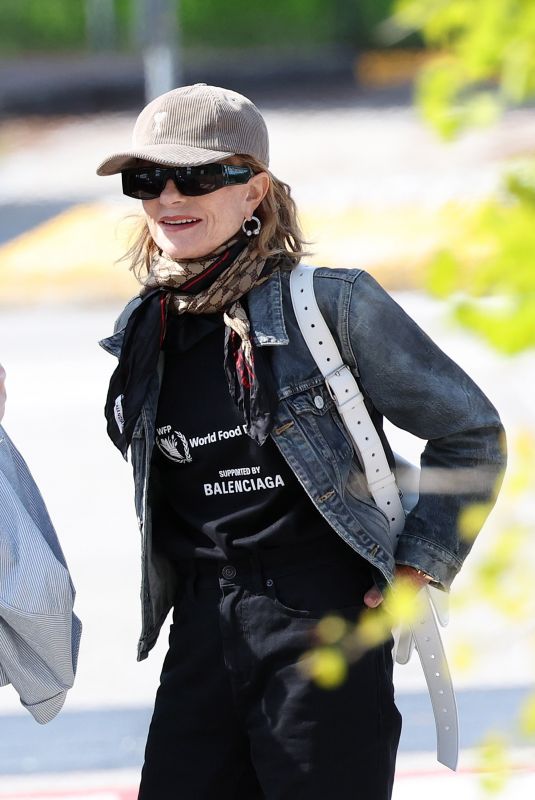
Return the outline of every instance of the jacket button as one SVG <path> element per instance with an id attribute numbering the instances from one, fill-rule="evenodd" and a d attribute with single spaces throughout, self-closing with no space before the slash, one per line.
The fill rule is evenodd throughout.
<path id="1" fill-rule="evenodd" d="M 323 408 L 325 403 L 324 402 L 323 398 L 319 395 L 317 395 L 314 399 L 315 406 L 319 409 Z"/>
<path id="2" fill-rule="evenodd" d="M 221 573 L 223 578 L 227 579 L 231 579 L 235 577 L 236 575 L 236 569 L 234 566 L 230 565 L 225 565 L 222 569 Z"/>

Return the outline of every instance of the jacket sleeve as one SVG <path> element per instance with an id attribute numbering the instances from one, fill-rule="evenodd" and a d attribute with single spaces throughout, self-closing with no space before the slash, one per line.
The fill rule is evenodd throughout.
<path id="1" fill-rule="evenodd" d="M 362 271 L 352 284 L 349 314 L 349 340 L 363 389 L 379 412 L 397 426 L 427 441 L 421 457 L 420 495 L 418 503 L 408 516 L 395 555 L 397 563 L 413 566 L 433 576 L 440 586 L 448 588 L 471 548 L 473 541 L 494 503 L 501 481 L 506 460 L 504 431 L 497 411 L 472 379 L 435 344 L 370 275 Z M 466 528 L 467 511 L 477 503 L 477 530 Z"/>

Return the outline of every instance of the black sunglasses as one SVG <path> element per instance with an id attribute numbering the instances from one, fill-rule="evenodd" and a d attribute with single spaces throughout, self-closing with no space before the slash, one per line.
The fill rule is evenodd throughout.
<path id="1" fill-rule="evenodd" d="M 209 164 L 200 166 L 178 167 L 144 166 L 127 169 L 122 171 L 123 194 L 138 199 L 154 199 L 160 196 L 166 185 L 168 180 L 173 180 L 178 190 L 185 196 L 198 196 L 213 192 L 225 186 L 247 183 L 254 173 L 249 167 L 220 164 Z"/>

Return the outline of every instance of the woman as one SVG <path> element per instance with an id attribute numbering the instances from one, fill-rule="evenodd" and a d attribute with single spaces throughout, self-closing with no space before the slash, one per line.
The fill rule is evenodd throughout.
<path id="1" fill-rule="evenodd" d="M 400 572 L 447 589 L 471 546 L 460 536 L 458 520 L 468 502 L 490 502 L 503 461 L 498 413 L 465 373 L 445 356 L 367 273 L 357 270 L 318 270 L 314 283 L 318 301 L 347 363 L 359 379 L 378 425 L 382 414 L 427 442 L 422 459 L 423 469 L 440 466 L 439 476 L 458 468 L 478 470 L 478 491 L 459 495 L 436 482 L 409 516 L 395 554 L 390 543 L 387 519 L 371 499 L 349 439 L 298 328 L 290 300 L 288 275 L 304 253 L 290 188 L 269 173 L 268 134 L 260 113 L 248 99 L 225 89 L 199 84 L 177 89 L 150 102 L 137 119 L 132 148 L 106 158 L 97 170 L 102 176 L 121 172 L 124 193 L 142 200 L 145 226 L 128 254 L 144 288 L 118 319 L 115 334 L 101 344 L 120 358 L 106 401 L 109 435 L 125 456 L 130 446 L 143 547 L 141 659 L 146 657 L 171 606 L 175 614 L 149 734 L 139 796 L 145 800 L 222 798 L 360 798 L 386 800 L 391 794 L 401 719 L 393 701 L 391 641 L 374 649 L 351 666 L 347 680 L 332 693 L 319 689 L 295 665 L 311 643 L 316 621 L 331 610 L 354 621 L 365 606 L 376 607 L 382 600 L 381 590 Z"/>

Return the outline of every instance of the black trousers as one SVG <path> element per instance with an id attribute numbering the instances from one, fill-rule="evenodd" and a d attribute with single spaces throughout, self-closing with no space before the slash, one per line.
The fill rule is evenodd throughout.
<path id="1" fill-rule="evenodd" d="M 187 577 L 186 590 L 175 606 L 168 651 L 163 668 L 148 738 L 139 796 L 140 800 L 273 800 L 390 800 L 401 719 L 393 700 L 391 641 L 373 650 L 350 666 L 347 678 L 337 689 L 320 689 L 295 666 L 298 659 L 314 642 L 314 627 L 324 614 L 333 611 L 355 621 L 363 607 L 363 595 L 373 582 L 368 564 L 341 542 L 300 559 L 287 559 L 284 565 L 254 558 L 223 564 L 200 561 Z"/>

